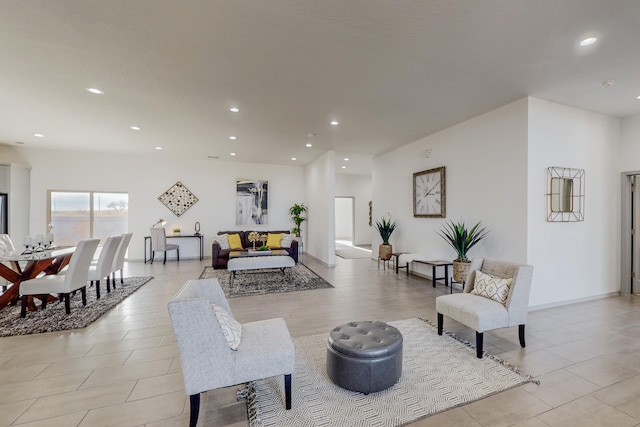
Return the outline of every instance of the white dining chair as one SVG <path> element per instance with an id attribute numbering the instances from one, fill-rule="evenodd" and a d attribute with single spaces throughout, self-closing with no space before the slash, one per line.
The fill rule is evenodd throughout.
<path id="1" fill-rule="evenodd" d="M 70 294 L 79 289 L 82 295 L 82 304 L 86 306 L 86 288 L 90 263 L 97 248 L 99 243 L 99 239 L 92 239 L 79 242 L 70 260 L 66 274 L 62 275 L 51 274 L 21 282 L 19 290 L 22 296 L 21 317 L 25 317 L 27 309 L 28 296 L 33 295 L 40 295 L 42 299 L 42 309 L 46 308 L 47 299 L 50 294 L 54 293 L 65 300 L 65 312 L 70 315 Z"/>
<path id="2" fill-rule="evenodd" d="M 115 288 L 116 276 L 116 271 L 120 271 L 120 283 L 123 284 L 123 272 L 125 255 L 133 234 L 132 232 L 123 234 L 119 245 L 116 251 L 111 269 L 113 287 Z"/>
<path id="3" fill-rule="evenodd" d="M 166 239 L 166 230 L 162 227 L 157 228 L 153 227 L 151 229 L 151 264 L 153 264 L 155 253 L 156 251 L 160 251 L 164 252 L 164 259 L 163 264 L 166 264 L 166 255 L 167 251 L 177 250 L 177 260 L 179 263 L 179 245 L 175 244 L 167 244 Z"/>
<path id="4" fill-rule="evenodd" d="M 112 236 L 108 237 L 103 246 L 97 261 L 96 265 L 90 265 L 88 272 L 88 279 L 93 285 L 95 282 L 96 292 L 96 298 L 100 300 L 100 283 L 101 279 L 106 278 L 107 282 L 107 292 L 110 292 L 110 279 L 111 269 L 118 246 L 123 237 L 119 235 L 117 236 Z"/>
<path id="5" fill-rule="evenodd" d="M 11 254 L 11 253 L 15 252 L 15 248 L 13 242 L 8 234 L 0 234 L 0 256 L 7 255 Z M 2 292 L 6 291 L 7 287 L 10 283 L 4 278 L 0 277 L 0 288 Z"/>

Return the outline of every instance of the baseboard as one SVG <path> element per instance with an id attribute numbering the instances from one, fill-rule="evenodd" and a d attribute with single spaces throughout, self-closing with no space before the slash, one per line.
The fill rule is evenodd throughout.
<path id="1" fill-rule="evenodd" d="M 528 309 L 528 311 L 533 311 L 550 308 L 558 307 L 580 303 L 585 302 L 603 299 L 622 295 L 619 291 L 609 293 L 590 297 L 587 297 L 563 301 L 546 304 L 531 306 Z"/>

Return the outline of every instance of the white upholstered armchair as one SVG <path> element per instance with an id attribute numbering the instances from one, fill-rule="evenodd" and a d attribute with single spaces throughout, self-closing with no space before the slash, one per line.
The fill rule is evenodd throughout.
<path id="1" fill-rule="evenodd" d="M 281 375 L 285 375 L 285 409 L 291 409 L 291 375 L 294 369 L 294 347 L 285 322 L 282 318 L 264 320 L 242 324 L 240 343 L 235 351 L 231 349 L 214 309 L 214 304 L 220 307 L 232 316 L 231 309 L 217 280 L 213 279 L 189 280 L 168 304 L 170 318 L 178 346 L 186 394 L 190 396 L 190 426 L 195 427 L 197 422 L 200 404 L 200 393 L 213 389 L 241 384 L 260 379 Z"/>
<path id="2" fill-rule="evenodd" d="M 525 327 L 528 311 L 528 304 L 533 272 L 533 266 L 490 259 L 476 259 L 471 261 L 471 272 L 465 284 L 463 293 L 436 297 L 436 307 L 438 322 L 438 334 L 442 336 L 443 324 L 443 317 L 446 316 L 476 330 L 476 350 L 478 359 L 483 357 L 483 332 L 490 330 L 518 325 L 520 346 L 525 347 Z M 496 277 L 504 279 L 513 279 L 509 288 L 502 296 L 504 303 L 495 300 L 500 298 L 495 291 L 495 286 L 488 286 L 486 292 L 481 292 L 484 296 L 474 294 L 473 290 L 476 283 L 476 277 L 482 276 L 477 271 Z M 493 300 L 489 296 L 496 296 Z"/>

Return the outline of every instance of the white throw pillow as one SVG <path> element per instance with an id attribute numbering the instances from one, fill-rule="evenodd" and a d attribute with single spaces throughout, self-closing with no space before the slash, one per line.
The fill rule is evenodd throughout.
<path id="1" fill-rule="evenodd" d="M 219 244 L 221 249 L 230 249 L 229 243 L 228 241 L 227 234 L 221 234 L 216 237 L 216 240 Z"/>
<path id="2" fill-rule="evenodd" d="M 242 325 L 237 321 L 225 310 L 220 306 L 215 304 L 211 304 L 218 321 L 225 337 L 230 348 L 235 351 L 240 344 L 242 332 Z"/>
<path id="3" fill-rule="evenodd" d="M 474 286 L 470 293 L 490 299 L 499 302 L 504 305 L 508 297 L 513 278 L 506 279 L 481 272 L 482 271 L 476 270 L 475 277 Z"/>
<path id="4" fill-rule="evenodd" d="M 282 236 L 280 243 L 280 247 L 283 248 L 290 248 L 291 246 L 292 241 L 295 240 L 295 235 L 288 233 L 283 233 Z"/>

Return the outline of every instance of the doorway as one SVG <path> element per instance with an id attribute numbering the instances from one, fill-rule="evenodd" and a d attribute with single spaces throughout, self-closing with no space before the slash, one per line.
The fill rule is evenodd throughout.
<path id="1" fill-rule="evenodd" d="M 336 246 L 339 243 L 345 245 L 352 246 L 355 240 L 354 231 L 355 226 L 354 225 L 355 220 L 354 211 L 354 197 L 335 197 L 335 234 Z"/>
<path id="2" fill-rule="evenodd" d="M 640 179 L 640 171 L 622 172 L 622 190 L 621 211 L 622 215 L 621 224 L 621 251 L 620 290 L 622 295 L 635 294 L 640 294 Z"/>

